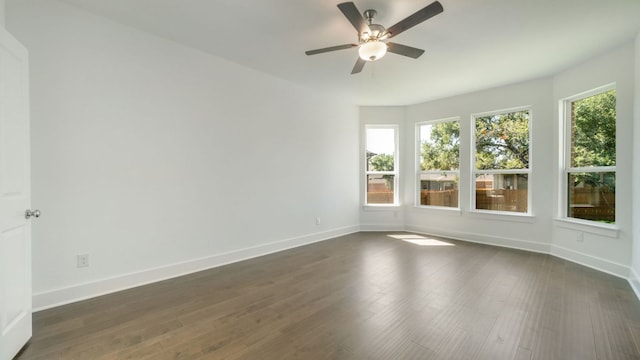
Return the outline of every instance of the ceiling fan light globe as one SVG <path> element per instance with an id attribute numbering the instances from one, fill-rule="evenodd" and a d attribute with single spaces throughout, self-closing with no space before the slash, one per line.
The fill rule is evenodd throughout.
<path id="1" fill-rule="evenodd" d="M 360 45 L 359 50 L 358 50 L 360 58 L 366 61 L 373 61 L 377 60 L 381 58 L 386 54 L 387 50 L 387 45 L 383 42 L 375 40 L 376 41 L 369 41 L 364 43 Z"/>

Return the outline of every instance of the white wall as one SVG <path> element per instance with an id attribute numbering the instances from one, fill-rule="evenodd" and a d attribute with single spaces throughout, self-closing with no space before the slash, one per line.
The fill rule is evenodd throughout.
<path id="1" fill-rule="evenodd" d="M 631 264 L 632 236 L 631 208 L 632 180 L 632 159 L 633 135 L 634 61 L 634 43 L 629 43 L 554 76 L 554 101 L 557 114 L 559 100 L 611 83 L 616 83 L 617 102 L 616 145 L 617 158 L 616 169 L 616 225 L 619 229 L 618 233 L 602 232 L 599 228 L 570 226 L 560 221 L 555 221 L 553 228 L 553 254 L 607 271 L 625 277 L 629 276 L 629 268 Z M 556 139 L 559 127 L 554 127 Z"/>
<path id="2" fill-rule="evenodd" d="M 399 135 L 398 140 L 400 145 L 404 144 L 407 140 L 405 136 L 404 120 L 406 116 L 406 107 L 402 106 L 391 107 L 383 107 L 368 106 L 360 108 L 360 131 L 361 135 L 360 144 L 360 165 L 359 169 L 363 169 L 360 173 L 359 189 L 361 197 L 360 218 L 360 230 L 367 231 L 400 230 L 404 229 L 404 214 L 402 206 L 385 206 L 381 207 L 371 206 L 364 206 L 366 194 L 366 177 L 363 172 L 366 167 L 366 156 L 364 146 L 366 142 L 365 131 L 365 125 L 394 125 L 398 126 Z M 404 184 L 399 181 L 397 190 L 401 195 L 403 192 Z M 399 161 L 402 162 L 404 154 L 401 149 Z M 404 172 L 403 168 L 401 163 L 399 171 Z"/>
<path id="3" fill-rule="evenodd" d="M 0 27 L 3 28 L 5 27 L 5 0 L 0 0 Z"/>
<path id="4" fill-rule="evenodd" d="M 42 308 L 339 235 L 358 230 L 358 117 L 357 107 L 180 45 L 100 18 L 54 0 L 19 0 L 7 2 L 7 27 L 31 52 L 33 205 L 44 213 L 33 226 L 33 272 L 34 308 Z M 76 254 L 90 254 L 90 268 L 76 269 Z"/>
<path id="5" fill-rule="evenodd" d="M 552 84 L 549 78 L 492 89 L 411 106 L 407 108 L 406 137 L 413 140 L 404 145 L 405 158 L 404 165 L 408 175 L 404 177 L 406 191 L 404 195 L 406 218 L 406 228 L 414 231 L 479 242 L 543 252 L 548 252 L 550 240 L 551 198 L 548 190 L 552 185 L 551 179 L 552 169 L 549 158 L 553 156 L 550 147 L 552 140 L 549 136 L 554 119 L 552 112 Z M 529 180 L 529 189 L 533 192 L 532 216 L 528 217 L 504 215 L 490 215 L 469 211 L 472 207 L 469 172 L 473 159 L 469 146 L 473 130 L 471 119 L 473 114 L 518 107 L 531 106 L 532 145 L 530 154 L 532 174 Z M 419 208 L 414 206 L 416 197 L 415 155 L 415 124 L 426 121 L 442 119 L 459 117 L 461 129 L 460 168 L 460 180 L 459 199 L 461 210 Z"/>
<path id="6" fill-rule="evenodd" d="M 566 71 L 557 76 L 406 107 L 364 107 L 359 110 L 350 105 L 217 58 L 86 13 L 52 0 L 10 0 L 7 5 L 7 27 L 29 48 L 31 56 L 33 203 L 45 213 L 34 225 L 34 307 L 41 308 L 354 231 L 360 222 L 362 230 L 404 229 L 538 251 L 548 252 L 623 276 L 631 264 L 632 238 L 636 243 L 633 249 L 633 269 L 640 274 L 640 194 L 635 192 L 631 203 L 631 163 L 635 180 L 640 175 L 640 156 L 631 157 L 632 139 L 640 139 L 640 125 L 632 128 L 631 119 L 640 124 L 640 71 L 636 70 L 634 96 L 633 67 L 640 68 L 640 35 L 636 41 Z M 533 217 L 514 223 L 511 217 L 488 217 L 468 212 L 470 188 L 461 188 L 462 212 L 414 208 L 414 131 L 416 122 L 458 116 L 468 137 L 471 114 L 525 105 L 533 106 Z M 552 219 L 556 214 L 555 176 L 557 169 L 557 100 L 614 81 L 618 84 L 619 151 L 618 174 L 618 238 L 558 226 Z M 363 134 L 363 125 L 368 124 L 399 124 L 401 145 L 402 206 L 383 211 L 361 207 L 364 187 L 362 148 L 352 140 Z M 89 252 L 91 267 L 76 269 L 75 255 Z M 462 167 L 471 162 L 469 149 L 462 149 Z M 640 154 L 636 140 L 633 154 Z"/>
<path id="7" fill-rule="evenodd" d="M 391 230 L 403 229 L 423 233 L 548 253 L 623 277 L 628 277 L 631 265 L 632 239 L 635 233 L 636 242 L 634 263 L 636 272 L 640 273 L 640 249 L 638 211 L 640 194 L 635 194 L 635 229 L 632 228 L 632 179 L 639 179 L 640 155 L 633 160 L 631 149 L 635 146 L 635 154 L 639 153 L 638 141 L 632 139 L 640 139 L 640 126 L 633 127 L 634 95 L 636 106 L 636 123 L 638 123 L 639 91 L 634 92 L 634 61 L 638 67 L 640 45 L 630 43 L 614 49 L 551 77 L 404 107 L 382 108 L 362 107 L 360 116 L 361 132 L 366 123 L 398 123 L 401 127 L 403 141 L 401 150 L 402 202 L 400 210 L 393 208 L 388 211 L 369 212 L 361 210 L 361 224 L 364 229 L 382 230 L 386 226 Z M 530 105 L 532 109 L 532 145 L 531 164 L 533 173 L 529 183 L 533 196 L 531 217 L 488 215 L 471 212 L 469 171 L 472 159 L 468 141 L 461 142 L 460 211 L 415 207 L 416 190 L 415 177 L 415 124 L 424 121 L 460 117 L 462 138 L 470 138 L 471 114 Z M 560 121 L 558 110 L 558 100 L 614 82 L 617 84 L 617 146 L 616 225 L 618 229 L 613 231 L 590 226 L 576 226 L 557 220 L 559 199 L 557 181 L 559 161 L 558 140 Z M 632 160 L 635 165 L 635 176 L 632 175 Z M 365 193 L 361 187 L 361 203 Z M 360 157 L 365 159 L 361 148 Z"/>
<path id="8" fill-rule="evenodd" d="M 640 190 L 637 186 L 640 175 L 640 32 L 635 41 L 635 62 L 634 91 L 633 140 L 633 172 L 632 179 L 635 179 L 632 196 L 632 228 L 633 250 L 631 277 L 631 284 L 635 291 L 638 297 L 640 297 Z"/>

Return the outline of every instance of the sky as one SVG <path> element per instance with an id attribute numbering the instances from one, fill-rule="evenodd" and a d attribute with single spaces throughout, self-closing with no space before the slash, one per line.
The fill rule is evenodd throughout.
<path id="1" fill-rule="evenodd" d="M 395 128 L 369 128 L 366 130 L 367 138 L 367 150 L 376 154 L 394 154 L 395 146 Z"/>

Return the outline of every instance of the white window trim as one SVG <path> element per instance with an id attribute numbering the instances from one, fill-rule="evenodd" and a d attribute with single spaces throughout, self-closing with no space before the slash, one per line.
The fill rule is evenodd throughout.
<path id="1" fill-rule="evenodd" d="M 415 163 L 416 175 L 414 187 L 414 207 L 420 208 L 437 209 L 456 211 L 461 211 L 460 202 L 460 197 L 458 196 L 458 207 L 448 207 L 428 205 L 424 205 L 420 204 L 421 197 L 420 187 L 421 189 L 421 174 L 454 174 L 458 175 L 458 179 L 460 179 L 460 169 L 456 170 L 431 170 L 425 171 L 421 170 L 421 148 L 420 127 L 424 125 L 433 125 L 446 122 L 458 122 L 460 125 L 460 117 L 451 117 L 442 119 L 432 120 L 416 123 L 415 128 L 415 139 L 414 143 L 416 144 Z M 458 185 L 458 193 L 460 196 L 460 182 Z M 461 130 L 460 140 L 462 143 L 462 132 Z M 460 154 L 458 161 L 460 164 Z"/>
<path id="2" fill-rule="evenodd" d="M 562 227 L 583 231 L 615 238 L 618 237 L 619 227 L 615 224 L 607 224 L 594 221 L 569 217 L 567 212 L 568 206 L 568 177 L 569 173 L 582 172 L 615 172 L 617 184 L 617 177 L 616 166 L 605 166 L 581 168 L 571 167 L 567 165 L 572 163 L 570 158 L 571 130 L 571 107 L 569 106 L 572 102 L 603 93 L 612 90 L 616 90 L 616 83 L 610 83 L 569 97 L 567 97 L 559 100 L 560 133 L 559 157 L 560 161 L 559 165 L 558 194 L 559 198 L 558 205 L 556 223 Z"/>
<path id="3" fill-rule="evenodd" d="M 534 113 L 531 105 L 523 106 L 498 110 L 472 114 L 471 116 L 470 147 L 470 182 L 469 182 L 471 202 L 470 203 L 470 213 L 489 215 L 525 217 L 533 217 L 533 181 L 532 177 L 533 151 L 533 135 L 532 126 L 534 117 Z M 486 170 L 477 170 L 476 167 L 476 118 L 520 111 L 529 111 L 529 117 L 528 129 L 529 135 L 529 167 L 526 169 Z M 479 174 L 527 174 L 527 213 L 494 210 L 476 209 L 476 176 Z"/>
<path id="4" fill-rule="evenodd" d="M 555 218 L 554 223 L 559 227 L 593 234 L 613 238 L 618 238 L 620 230 L 618 226 L 611 224 L 601 223 L 588 220 L 573 218 Z"/>
<path id="5" fill-rule="evenodd" d="M 398 185 L 400 184 L 399 177 L 400 172 L 399 169 L 400 160 L 399 147 L 399 135 L 400 129 L 398 124 L 366 124 L 364 127 L 364 171 L 363 208 L 387 208 L 398 207 L 400 206 L 399 199 L 399 189 Z M 367 129 L 394 129 L 394 171 L 368 171 L 367 168 L 368 165 L 366 156 L 367 152 Z M 368 174 L 384 175 L 394 175 L 394 199 L 392 204 L 367 204 Z"/>

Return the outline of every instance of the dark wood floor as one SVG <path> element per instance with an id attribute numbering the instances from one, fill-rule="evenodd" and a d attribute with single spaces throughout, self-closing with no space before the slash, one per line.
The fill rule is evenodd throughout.
<path id="1" fill-rule="evenodd" d="M 552 256 L 462 242 L 445 240 L 453 246 L 420 246 L 380 233 L 359 233 L 311 245 L 73 304 L 34 313 L 34 337 L 18 359 L 414 359 L 640 359 L 640 305 L 626 281 Z"/>

